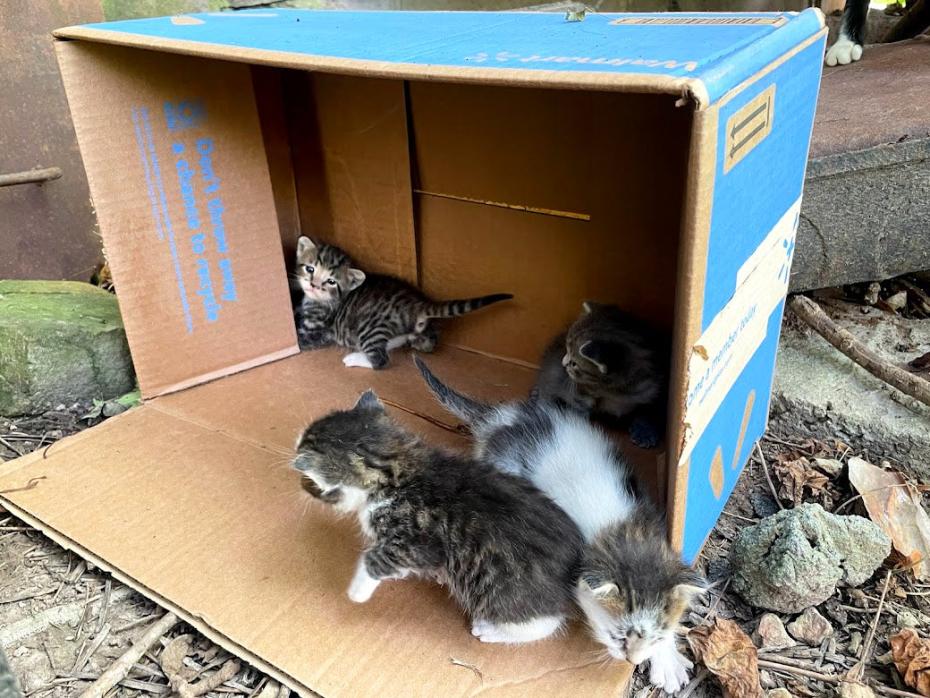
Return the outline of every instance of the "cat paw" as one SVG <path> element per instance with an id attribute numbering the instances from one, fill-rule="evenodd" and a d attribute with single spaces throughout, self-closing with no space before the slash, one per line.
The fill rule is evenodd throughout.
<path id="1" fill-rule="evenodd" d="M 354 367 L 373 368 L 372 364 L 368 357 L 362 352 L 353 352 L 343 357 L 343 364 L 347 367 Z"/>
<path id="2" fill-rule="evenodd" d="M 826 51 L 825 58 L 825 64 L 828 66 L 845 65 L 858 60 L 862 57 L 863 47 L 845 36 L 841 35 L 839 39 Z"/>
<path id="3" fill-rule="evenodd" d="M 629 436 L 634 445 L 641 448 L 654 448 L 659 444 L 660 438 L 659 431 L 654 423 L 648 420 L 640 418 L 636 418 L 631 423 L 629 429 Z"/>
<path id="4" fill-rule="evenodd" d="M 355 603 L 364 603 L 371 599 L 374 592 L 380 584 L 380 580 L 371 577 L 367 570 L 363 560 L 360 560 L 356 568 L 356 571 L 351 581 L 347 591 L 347 595 L 350 600 Z"/>
<path id="5" fill-rule="evenodd" d="M 679 652 L 675 651 L 674 654 L 668 653 L 663 653 L 653 657 L 650 661 L 649 679 L 651 684 L 671 695 L 681 690 L 689 681 L 689 671 L 693 666 L 692 662 L 685 657 Z"/>

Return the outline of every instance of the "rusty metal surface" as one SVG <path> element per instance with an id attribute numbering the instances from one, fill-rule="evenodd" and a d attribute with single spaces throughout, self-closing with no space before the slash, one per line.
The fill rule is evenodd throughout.
<path id="1" fill-rule="evenodd" d="M 0 278 L 89 279 L 101 257 L 100 244 L 86 180 L 54 54 L 50 31 L 61 26 L 103 20 L 99 0 L 0 0 L 0 175 L 54 166 L 61 169 L 63 176 L 53 181 L 0 188 Z"/>

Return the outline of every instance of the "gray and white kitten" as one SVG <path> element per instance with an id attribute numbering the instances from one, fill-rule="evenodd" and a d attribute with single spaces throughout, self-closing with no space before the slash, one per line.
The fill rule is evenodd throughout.
<path id="1" fill-rule="evenodd" d="M 414 360 L 432 391 L 443 406 L 468 424 L 475 437 L 474 456 L 488 460 L 503 471 L 525 477 L 556 502 L 576 523 L 586 541 L 576 586 L 576 599 L 594 635 L 612 657 L 638 664 L 650 662 L 650 682 L 672 694 L 686 684 L 691 663 L 676 649 L 675 636 L 691 601 L 705 590 L 704 578 L 683 564 L 668 544 L 664 521 L 647 500 L 639 498 L 633 491 L 629 469 L 606 433 L 578 412 L 550 402 L 536 400 L 489 405 L 460 394 L 439 381 L 419 358 Z"/>
<path id="2" fill-rule="evenodd" d="M 568 329 L 551 343 L 542 357 L 539 375 L 531 396 L 540 399 L 560 403 L 588 414 L 592 413 L 616 419 L 632 418 L 629 428 L 631 439 L 636 445 L 646 448 L 655 447 L 663 437 L 668 383 L 669 342 L 667 337 L 616 307 L 587 301 L 583 305 L 584 312 Z"/>
<path id="3" fill-rule="evenodd" d="M 367 543 L 347 592 L 351 601 L 366 602 L 382 581 L 416 575 L 432 578 L 444 584 L 472 620 L 472 634 L 483 642 L 524 643 L 542 639 L 559 630 L 572 604 L 574 580 L 582 542 L 578 528 L 564 512 L 529 481 L 500 472 L 490 464 L 430 447 L 389 419 L 380 400 L 370 391 L 364 393 L 352 409 L 334 412 L 309 425 L 298 440 L 293 466 L 304 475 L 303 488 L 321 501 L 357 516 Z"/>
<path id="4" fill-rule="evenodd" d="M 417 351 L 432 352 L 439 338 L 435 320 L 460 316 L 491 304 L 512 298 L 511 294 L 496 294 L 462 300 L 432 301 L 410 284 L 386 275 L 368 274 L 355 267 L 352 259 L 341 249 L 332 245 L 315 243 L 305 236 L 298 240 L 296 260 L 296 279 L 304 295 L 295 312 L 299 344 L 302 349 L 313 349 L 335 344 L 354 350 L 342 359 L 346 366 L 382 369 L 388 364 L 388 352 L 408 344 Z"/>

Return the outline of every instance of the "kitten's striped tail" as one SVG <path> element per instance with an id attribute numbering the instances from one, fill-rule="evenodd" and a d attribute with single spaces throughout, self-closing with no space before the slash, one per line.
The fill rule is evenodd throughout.
<path id="1" fill-rule="evenodd" d="M 501 301 L 513 299 L 513 294 L 493 294 L 476 298 L 445 301 L 429 301 L 420 312 L 420 316 L 426 318 L 450 318 L 460 316 Z"/>
<path id="2" fill-rule="evenodd" d="M 447 386 L 438 379 L 421 359 L 415 356 L 414 361 L 431 391 L 433 392 L 439 403 L 452 413 L 470 425 L 474 425 L 484 421 L 494 410 L 493 406 L 480 402 L 462 394 Z"/>

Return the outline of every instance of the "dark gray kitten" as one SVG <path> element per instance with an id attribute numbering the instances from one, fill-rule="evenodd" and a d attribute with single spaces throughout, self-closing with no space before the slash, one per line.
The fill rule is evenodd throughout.
<path id="1" fill-rule="evenodd" d="M 531 396 L 544 400 L 557 402 L 588 414 L 592 413 L 615 419 L 633 418 L 629 426 L 631 439 L 636 445 L 646 448 L 656 447 L 664 434 L 664 428 L 670 355 L 668 338 L 615 306 L 585 302 L 583 314 L 561 335 L 552 342 L 542 357 L 539 376 Z"/>
<path id="2" fill-rule="evenodd" d="M 299 344 L 302 349 L 313 349 L 335 344 L 354 350 L 343 358 L 344 365 L 379 369 L 388 365 L 388 352 L 408 344 L 417 351 L 432 352 L 438 340 L 438 331 L 435 320 L 460 316 L 491 304 L 512 298 L 511 294 L 495 294 L 471 299 L 435 302 L 431 300 L 410 284 L 386 275 L 368 274 L 354 267 L 352 259 L 340 248 L 325 244 L 316 244 L 305 236 L 298 240 L 296 274 L 304 296 L 295 313 Z"/>
<path id="3" fill-rule="evenodd" d="M 475 438 L 474 455 L 490 462 L 503 471 L 526 477 L 557 503 L 579 527 L 585 543 L 575 596 L 594 635 L 612 657 L 638 664 L 648 662 L 650 682 L 672 694 L 686 684 L 691 663 L 676 648 L 675 637 L 691 601 L 706 587 L 700 575 L 685 566 L 667 542 L 665 522 L 646 499 L 635 494 L 627 464 L 606 433 L 580 412 L 542 400 L 515 402 L 491 405 L 470 398 L 443 384 L 418 357 L 414 361 L 440 403 L 469 425 Z"/>
<path id="4" fill-rule="evenodd" d="M 398 426 L 388 417 L 376 395 L 368 390 L 351 410 L 335 412 L 309 425 L 299 439 L 293 466 L 305 476 L 304 488 L 314 496 L 344 512 L 357 514 L 367 543 L 347 592 L 350 600 L 361 603 L 369 599 L 381 581 L 419 575 L 433 578 L 446 586 L 472 619 L 472 634 L 484 642 L 522 643 L 543 639 L 560 628 L 571 605 L 581 542 L 579 530 L 564 512 L 527 480 L 502 473 L 487 463 L 432 448 Z"/>

